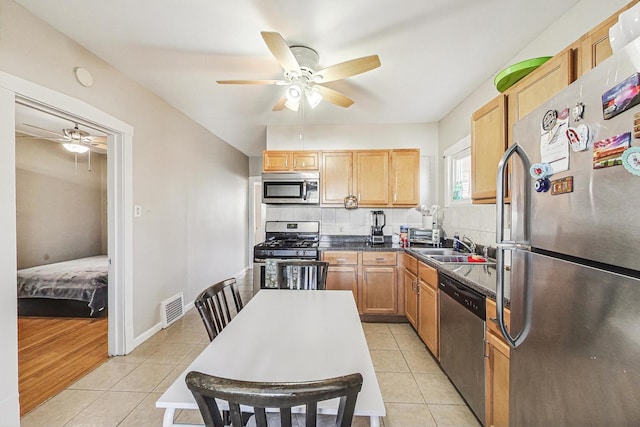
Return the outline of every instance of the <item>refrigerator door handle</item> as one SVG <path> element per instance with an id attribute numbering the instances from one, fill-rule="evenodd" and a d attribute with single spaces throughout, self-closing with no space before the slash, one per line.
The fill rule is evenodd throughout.
<path id="1" fill-rule="evenodd" d="M 530 328 L 530 307 L 529 294 L 526 283 L 523 296 L 524 304 L 524 321 L 522 330 L 514 337 L 508 332 L 504 319 L 504 254 L 505 250 L 530 249 L 530 235 L 529 212 L 531 201 L 531 189 L 528 184 L 528 174 L 531 162 L 523 148 L 516 143 L 506 150 L 498 165 L 496 183 L 496 217 L 497 223 L 496 238 L 497 242 L 496 261 L 496 311 L 498 323 L 503 336 L 512 348 L 516 348 L 525 340 Z M 510 158 L 516 154 L 520 158 L 523 168 L 523 190 L 524 217 L 522 223 L 524 242 L 505 241 L 504 236 L 505 223 L 504 219 L 505 199 L 506 166 Z"/>
<path id="2" fill-rule="evenodd" d="M 496 190 L 496 206 L 497 210 L 496 215 L 496 239 L 498 244 L 511 244 L 515 245 L 516 241 L 505 241 L 504 237 L 505 221 L 504 215 L 505 199 L 506 168 L 509 160 L 516 153 L 523 164 L 523 183 L 525 183 L 523 190 L 523 203 L 525 207 L 525 216 L 523 220 L 524 234 L 524 241 L 519 244 L 530 245 L 530 239 L 529 208 L 531 204 L 531 190 L 530 186 L 526 184 L 529 178 L 528 174 L 531 166 L 531 162 L 523 148 L 519 144 L 515 143 L 506 150 L 497 167 Z"/>

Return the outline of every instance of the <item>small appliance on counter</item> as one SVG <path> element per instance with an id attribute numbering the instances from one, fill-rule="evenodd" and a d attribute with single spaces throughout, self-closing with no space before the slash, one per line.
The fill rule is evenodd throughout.
<path id="1" fill-rule="evenodd" d="M 386 218 L 384 213 L 381 209 L 376 211 L 371 211 L 371 218 L 372 222 L 371 229 L 371 244 L 380 244 L 384 243 L 384 237 L 383 228 L 386 224 Z"/>
<path id="2" fill-rule="evenodd" d="M 440 243 L 441 231 L 437 228 L 424 228 L 410 227 L 409 230 L 409 235 L 408 239 L 410 244 L 425 244 L 434 246 L 438 246 Z"/>

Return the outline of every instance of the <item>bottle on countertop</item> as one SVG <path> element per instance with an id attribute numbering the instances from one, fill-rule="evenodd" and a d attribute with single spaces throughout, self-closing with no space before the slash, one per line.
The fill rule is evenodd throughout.
<path id="1" fill-rule="evenodd" d="M 455 232 L 453 238 L 453 249 L 458 252 L 460 251 L 460 247 L 459 234 L 458 232 Z"/>

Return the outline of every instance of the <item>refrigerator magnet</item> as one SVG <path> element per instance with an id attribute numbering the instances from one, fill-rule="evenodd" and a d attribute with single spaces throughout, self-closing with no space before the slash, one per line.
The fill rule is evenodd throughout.
<path id="1" fill-rule="evenodd" d="M 569 144 L 571 148 L 574 152 L 584 151 L 587 149 L 589 141 L 590 133 L 588 126 L 584 124 L 582 124 L 576 127 L 571 127 L 566 130 L 566 134 Z"/>
<path id="2" fill-rule="evenodd" d="M 635 113 L 634 118 L 634 130 L 633 128 L 634 135 L 633 133 L 634 138 L 640 138 L 640 113 Z"/>
<path id="3" fill-rule="evenodd" d="M 595 142 L 593 149 L 593 169 L 597 169 L 620 165 L 622 164 L 622 153 L 630 147 L 631 135 L 630 131 L 622 134 Z"/>
<path id="4" fill-rule="evenodd" d="M 603 116 L 605 120 L 607 120 L 640 103 L 640 73 L 635 73 L 603 94 L 602 99 Z"/>
<path id="5" fill-rule="evenodd" d="M 623 152 L 622 157 L 622 163 L 625 169 L 633 175 L 640 176 L 640 147 L 631 147 Z"/>
<path id="6" fill-rule="evenodd" d="M 563 178 L 562 178 L 551 181 L 551 195 L 555 195 L 564 194 L 568 193 L 573 192 L 573 176 L 568 176 Z"/>
<path id="7" fill-rule="evenodd" d="M 575 106 L 572 108 L 571 113 L 572 118 L 574 122 L 577 122 L 583 119 L 584 111 L 584 104 L 581 102 L 577 102 Z"/>
<path id="8" fill-rule="evenodd" d="M 554 172 L 550 164 L 544 163 L 536 163 L 530 167 L 529 172 L 532 178 L 537 179 L 541 179 L 549 176 Z"/>
<path id="9" fill-rule="evenodd" d="M 542 121 L 542 126 L 543 130 L 548 131 L 549 131 L 555 126 L 557 118 L 558 118 L 558 114 L 556 110 L 548 110 L 545 114 Z"/>

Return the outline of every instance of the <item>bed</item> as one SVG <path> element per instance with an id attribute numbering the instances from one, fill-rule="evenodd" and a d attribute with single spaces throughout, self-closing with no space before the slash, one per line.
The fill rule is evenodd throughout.
<path id="1" fill-rule="evenodd" d="M 108 267 L 108 258 L 104 255 L 100 255 L 39 266 L 18 270 L 17 280 L 18 292 L 18 315 L 23 316 L 70 317 L 105 317 L 107 313 Z"/>

